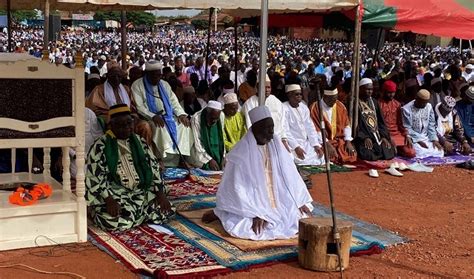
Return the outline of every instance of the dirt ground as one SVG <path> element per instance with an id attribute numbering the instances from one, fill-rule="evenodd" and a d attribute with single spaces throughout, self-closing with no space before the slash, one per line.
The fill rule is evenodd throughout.
<path id="1" fill-rule="evenodd" d="M 365 172 L 339 173 L 333 175 L 335 203 L 338 210 L 404 235 L 411 239 L 410 243 L 389 248 L 384 254 L 351 258 L 349 267 L 345 272 L 345 278 L 474 278 L 474 172 L 448 167 L 438 167 L 432 174 L 406 172 L 404 177 L 398 178 L 383 174 L 377 179 L 369 178 Z M 36 252 L 47 252 L 48 248 L 11 251 L 0 253 L 0 266 L 16 263 L 22 263 L 41 269 L 51 271 L 73 272 L 89 278 L 137 278 L 120 263 L 115 262 L 112 258 L 89 244 L 84 244 L 65 250 L 53 250 L 55 257 L 32 255 Z M 324 273 L 307 271 L 300 268 L 297 263 L 293 262 L 231 274 L 220 278 L 338 278 L 338 273 Z M 42 275 L 19 269 L 0 269 L 0 279 L 21 278 L 72 278 L 67 276 L 51 275 Z M 325 175 L 316 175 L 313 180 L 315 185 L 311 191 L 313 199 L 328 205 L 328 196 Z"/>

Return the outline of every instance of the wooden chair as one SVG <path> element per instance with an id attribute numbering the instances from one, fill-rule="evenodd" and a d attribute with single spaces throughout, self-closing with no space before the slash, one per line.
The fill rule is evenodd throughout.
<path id="1" fill-rule="evenodd" d="M 39 183 L 44 182 L 52 186 L 53 190 L 52 196 L 29 206 L 21 206 L 10 204 L 8 200 L 11 191 L 0 191 L 0 250 L 5 250 L 61 243 L 83 242 L 87 241 L 87 228 L 84 175 L 85 156 L 84 147 L 84 75 L 82 69 L 71 69 L 27 56 L 12 54 L 0 54 L 0 149 L 10 149 L 12 153 L 11 160 L 12 172 L 0 174 L 0 185 L 25 182 Z M 61 147 L 63 156 L 62 161 L 63 169 L 62 184 L 51 177 L 51 163 L 50 150 L 54 147 Z M 28 152 L 28 171 L 21 173 L 15 172 L 16 152 L 17 148 L 26 148 Z M 33 156 L 33 148 L 42 148 L 44 152 L 43 163 L 44 171 L 40 174 L 32 174 Z M 75 193 L 71 191 L 70 158 L 69 148 L 75 148 L 77 169 Z"/>

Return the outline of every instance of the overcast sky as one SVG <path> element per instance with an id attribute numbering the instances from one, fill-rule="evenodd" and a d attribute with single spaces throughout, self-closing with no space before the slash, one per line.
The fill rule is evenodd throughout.
<path id="1" fill-rule="evenodd" d="M 196 15 L 200 13 L 200 10 L 193 10 L 195 9 L 187 10 L 181 10 L 176 9 L 172 10 L 156 10 L 151 12 L 156 16 L 160 16 L 173 17 L 180 16 L 182 15 L 191 17 Z"/>

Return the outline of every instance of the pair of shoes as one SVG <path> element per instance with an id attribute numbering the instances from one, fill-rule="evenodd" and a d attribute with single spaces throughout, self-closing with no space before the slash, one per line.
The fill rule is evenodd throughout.
<path id="1" fill-rule="evenodd" d="M 379 177 L 379 175 L 377 171 L 377 170 L 374 169 L 370 169 L 368 173 L 370 177 L 377 178 Z"/>
<path id="2" fill-rule="evenodd" d="M 9 197 L 9 203 L 24 206 L 35 204 L 39 200 L 44 199 L 52 195 L 52 189 L 49 185 L 44 183 L 40 183 L 33 186 L 31 190 L 26 189 L 22 187 L 18 187 L 16 191 L 12 193 Z"/>
<path id="3" fill-rule="evenodd" d="M 402 177 L 403 175 L 402 173 L 397 170 L 394 166 L 389 167 L 391 168 L 385 169 L 385 173 L 386 172 L 393 176 Z"/>
<path id="4" fill-rule="evenodd" d="M 401 162 L 395 162 L 390 165 L 390 168 L 399 169 L 397 170 L 403 171 L 409 169 L 407 165 L 405 163 Z"/>
<path id="5" fill-rule="evenodd" d="M 425 165 L 418 162 L 417 162 L 408 166 L 408 170 L 409 169 L 416 172 L 425 172 L 429 173 L 433 172 L 434 168 L 426 166 Z"/>

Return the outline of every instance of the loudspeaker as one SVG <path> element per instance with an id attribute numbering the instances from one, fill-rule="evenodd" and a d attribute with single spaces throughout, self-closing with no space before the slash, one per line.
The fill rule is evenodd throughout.
<path id="1" fill-rule="evenodd" d="M 48 37 L 49 41 L 56 41 L 60 39 L 61 25 L 61 19 L 59 15 L 50 15 L 49 20 L 49 35 Z"/>
<path id="2" fill-rule="evenodd" d="M 385 30 L 381 28 L 377 28 L 379 29 L 371 29 L 367 30 L 367 47 L 370 49 L 376 49 L 380 50 L 383 46 L 385 39 Z"/>

